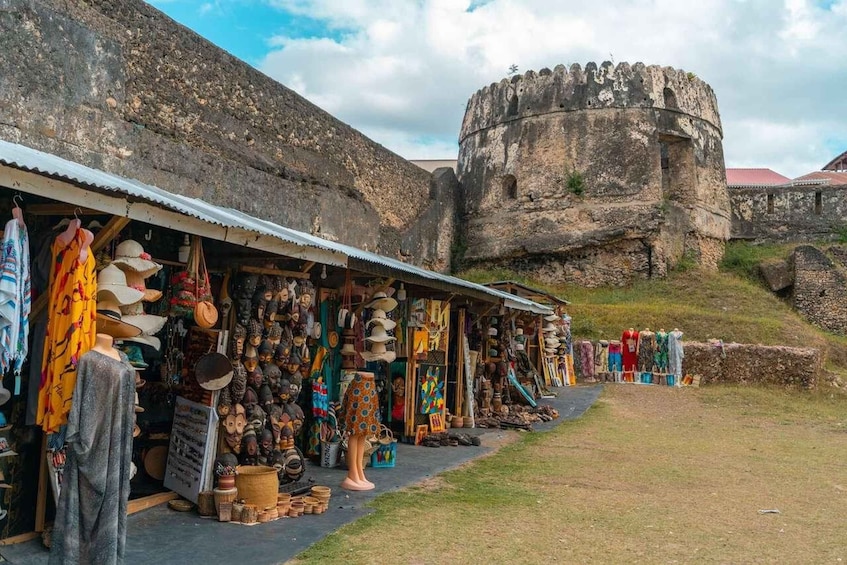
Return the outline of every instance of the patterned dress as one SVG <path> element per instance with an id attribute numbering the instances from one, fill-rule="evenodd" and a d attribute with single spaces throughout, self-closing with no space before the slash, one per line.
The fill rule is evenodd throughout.
<path id="1" fill-rule="evenodd" d="M 73 239 L 66 246 L 57 238 L 52 245 L 53 265 L 50 275 L 48 311 L 48 322 L 43 359 L 36 420 L 45 432 L 52 433 L 67 423 L 76 381 L 76 369 L 80 358 L 94 345 L 96 330 L 96 296 L 97 288 L 94 253 L 88 253 L 85 263 L 79 260 L 83 242 L 83 231 L 78 229 Z"/>
<path id="2" fill-rule="evenodd" d="M 652 372 L 654 363 L 655 341 L 655 333 L 647 331 L 643 331 L 639 333 L 638 354 L 638 370 L 644 372 Z"/>
<path id="3" fill-rule="evenodd" d="M 654 356 L 654 361 L 657 371 L 661 373 L 666 373 L 668 369 L 668 333 L 660 331 L 656 333 L 656 350 Z"/>
<path id="4" fill-rule="evenodd" d="M 344 397 L 342 406 L 344 429 L 352 435 L 364 434 L 369 435 L 374 435 L 378 433 L 379 429 L 378 404 L 377 393 L 374 378 L 372 374 L 357 372 L 347 388 Z"/>

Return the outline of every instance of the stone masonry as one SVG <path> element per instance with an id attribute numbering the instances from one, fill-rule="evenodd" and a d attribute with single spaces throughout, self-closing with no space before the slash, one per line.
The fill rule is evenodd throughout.
<path id="1" fill-rule="evenodd" d="M 684 343 L 685 357 L 683 363 L 683 370 L 686 374 L 701 375 L 701 384 L 729 383 L 740 384 L 767 384 L 805 389 L 813 389 L 817 387 L 822 370 L 821 352 L 813 348 L 798 348 L 731 343 L 718 347 L 710 343 L 692 343 Z"/>
<path id="2" fill-rule="evenodd" d="M 662 276 L 686 254 L 704 266 L 716 268 L 729 235 L 730 211 L 726 188 L 721 124 L 715 95 L 709 86 L 691 73 L 666 67 L 605 63 L 599 67 L 591 62 L 583 69 L 578 65 L 531 71 L 483 88 L 469 99 L 461 131 L 458 174 L 463 190 L 464 229 L 461 233 L 465 263 L 511 267 L 550 282 L 568 281 L 587 286 L 628 283 L 631 279 Z"/>
<path id="3" fill-rule="evenodd" d="M 140 0 L 0 0 L 0 138 L 46 151 L 92 167 L 157 185 L 167 190 L 226 206 L 290 227 L 439 270 L 448 270 L 456 197 L 455 179 L 443 174 L 437 178 L 391 152 L 268 77 L 191 32 Z"/>
<path id="4" fill-rule="evenodd" d="M 832 246 L 825 250 L 806 245 L 796 247 L 793 254 L 794 280 L 792 296 L 794 308 L 806 319 L 813 324 L 825 330 L 842 335 L 847 335 L 847 248 L 840 246 Z"/>

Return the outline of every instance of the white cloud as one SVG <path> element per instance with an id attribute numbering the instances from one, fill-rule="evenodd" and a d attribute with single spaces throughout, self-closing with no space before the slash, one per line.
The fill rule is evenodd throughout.
<path id="1" fill-rule="evenodd" d="M 842 99 L 847 83 L 847 66 L 842 63 L 847 47 L 847 1 L 785 0 L 781 6 L 772 0 L 712 0 L 704 2 L 680 2 L 676 0 L 611 0 L 604 2 L 529 0 L 420 0 L 412 3 L 387 0 L 268 0 L 287 11 L 322 21 L 331 32 L 319 39 L 291 39 L 282 31 L 269 42 L 271 50 L 259 66 L 263 71 L 405 157 L 455 157 L 457 137 L 467 99 L 476 90 L 505 76 L 511 63 L 519 65 L 520 71 L 610 59 L 680 67 L 695 73 L 711 84 L 717 94 L 725 131 L 725 153 L 728 165 L 767 166 L 793 177 L 824 165 L 833 155 L 825 140 L 843 138 L 847 125 Z"/>

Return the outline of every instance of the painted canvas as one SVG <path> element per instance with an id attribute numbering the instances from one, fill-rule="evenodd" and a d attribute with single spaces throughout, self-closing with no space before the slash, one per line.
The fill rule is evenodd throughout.
<path id="1" fill-rule="evenodd" d="M 444 394 L 445 376 L 445 368 L 442 366 L 422 364 L 419 367 L 420 397 L 420 414 L 428 414 L 443 413 L 445 404 Z"/>

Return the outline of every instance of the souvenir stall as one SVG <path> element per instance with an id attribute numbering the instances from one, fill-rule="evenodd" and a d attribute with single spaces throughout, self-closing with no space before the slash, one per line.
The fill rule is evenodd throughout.
<path id="1" fill-rule="evenodd" d="M 683 332 L 676 327 L 669 332 L 662 328 L 655 332 L 647 328 L 637 332 L 633 327 L 622 331 L 620 340 L 601 340 L 595 343 L 585 340 L 579 342 L 581 353 L 581 362 L 580 373 L 584 379 L 605 382 L 652 384 L 671 386 L 682 386 L 682 363 L 684 355 L 682 340 Z"/>

